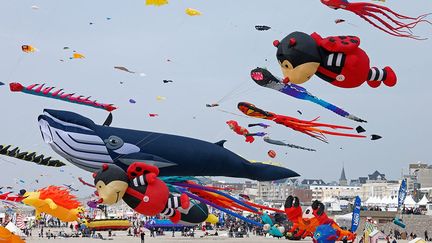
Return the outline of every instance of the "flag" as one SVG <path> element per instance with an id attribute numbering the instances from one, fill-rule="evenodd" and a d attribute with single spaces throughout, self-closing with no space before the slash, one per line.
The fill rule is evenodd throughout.
<path id="1" fill-rule="evenodd" d="M 400 186 L 398 196 L 398 208 L 400 208 L 403 204 L 407 194 L 407 180 L 405 179 L 403 179 Z"/>
<path id="2" fill-rule="evenodd" d="M 356 232 L 357 229 L 359 225 L 360 221 L 361 202 L 361 200 L 359 196 L 356 196 L 354 204 L 353 212 L 352 217 L 351 232 Z"/>

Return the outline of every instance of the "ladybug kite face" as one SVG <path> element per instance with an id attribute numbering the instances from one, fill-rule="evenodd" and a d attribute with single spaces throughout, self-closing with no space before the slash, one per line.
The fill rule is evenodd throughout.
<path id="1" fill-rule="evenodd" d="M 128 183 L 129 181 L 126 173 L 119 167 L 115 165 L 109 164 L 104 164 L 101 170 L 100 170 L 94 174 L 94 181 L 97 192 L 100 199 L 99 203 L 103 203 L 109 205 L 117 203 L 118 201 L 122 199 L 128 187 Z"/>
<path id="2" fill-rule="evenodd" d="M 290 82 L 296 84 L 301 84 L 309 80 L 316 72 L 320 64 L 321 59 L 316 42 L 311 36 L 301 32 L 293 32 L 280 41 L 276 41 L 273 43 L 277 48 L 277 52 L 276 56 L 281 67 L 285 83 Z"/>

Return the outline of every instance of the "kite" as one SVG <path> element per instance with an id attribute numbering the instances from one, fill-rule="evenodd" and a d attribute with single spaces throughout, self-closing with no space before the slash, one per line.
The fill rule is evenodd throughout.
<path id="1" fill-rule="evenodd" d="M 18 235 L 16 235 L 10 231 L 10 230 L 6 228 L 7 227 L 9 226 L 3 227 L 4 226 L 0 226 L 0 242 L 9 243 L 25 243 L 25 241 L 21 239 L 22 238 Z M 17 227 L 16 225 L 14 228 Z"/>
<path id="2" fill-rule="evenodd" d="M 382 136 L 374 134 L 371 135 L 371 140 L 377 140 L 382 138 Z"/>
<path id="3" fill-rule="evenodd" d="M 94 172 L 102 167 L 102 163 L 112 163 L 126 170 L 130 162 L 139 162 L 150 161 L 151 165 L 159 166 L 160 176 L 224 176 L 263 181 L 269 181 L 298 176 L 295 172 L 286 168 L 259 163 L 252 163 L 223 147 L 225 140 L 216 143 L 212 143 L 192 138 L 149 131 L 143 131 L 107 126 L 96 125 L 91 119 L 69 111 L 45 109 L 42 115 L 38 117 L 39 126 L 43 140 L 51 146 L 53 150 L 73 164 L 87 171 Z"/>
<path id="4" fill-rule="evenodd" d="M 166 97 L 161 96 L 157 96 L 156 99 L 158 101 L 162 101 L 166 100 Z"/>
<path id="5" fill-rule="evenodd" d="M 269 157 L 274 158 L 275 158 L 277 154 L 276 153 L 274 150 L 269 150 L 267 154 L 268 154 Z"/>
<path id="6" fill-rule="evenodd" d="M 115 66 L 114 69 L 116 69 L 130 73 L 134 74 L 136 72 L 132 71 L 131 71 L 125 67 L 121 66 Z"/>
<path id="7" fill-rule="evenodd" d="M 0 82 L 0 86 L 3 86 L 5 84 L 2 82 Z"/>
<path id="8" fill-rule="evenodd" d="M 313 237 L 314 233 L 320 225 L 329 225 L 335 230 L 337 234 L 334 240 L 340 241 L 345 238 L 349 241 L 354 242 L 356 235 L 350 231 L 341 229 L 339 225 L 336 222 L 329 218 L 325 212 L 324 204 L 319 201 L 315 200 L 310 207 L 306 208 L 303 214 L 300 204 L 300 201 L 298 197 L 294 197 L 290 195 L 287 198 L 284 205 L 287 218 L 293 223 L 293 227 L 288 231 L 295 234 L 295 237 L 299 237 L 304 238 L 308 237 Z"/>
<path id="9" fill-rule="evenodd" d="M 19 194 L 20 195 L 10 195 L 11 192 L 8 192 L 0 195 L 0 200 L 3 200 L 15 202 L 20 202 L 24 199 L 23 195 Z"/>
<path id="10" fill-rule="evenodd" d="M 34 52 L 38 50 L 34 47 L 30 45 L 22 45 L 21 47 L 23 52 L 28 53 L 32 53 Z"/>
<path id="11" fill-rule="evenodd" d="M 163 5 L 168 4 L 168 0 L 146 0 L 146 5 L 152 5 L 159 6 Z"/>
<path id="12" fill-rule="evenodd" d="M 315 96 L 310 93 L 304 88 L 300 86 L 293 83 L 283 83 L 282 79 L 276 77 L 271 74 L 267 69 L 261 68 L 257 68 L 251 71 L 251 76 L 254 81 L 260 86 L 276 90 L 283 93 L 295 98 L 309 101 L 319 105 L 335 113 L 340 116 L 359 122 L 366 122 L 366 121 L 334 105 Z"/>
<path id="13" fill-rule="evenodd" d="M 96 187 L 92 184 L 85 181 L 80 177 L 78 179 L 82 184 L 87 186 L 95 188 L 93 187 Z"/>
<path id="14" fill-rule="evenodd" d="M 149 113 L 150 118 L 151 117 L 155 117 L 160 116 L 158 114 L 154 113 Z"/>
<path id="15" fill-rule="evenodd" d="M 63 186 L 65 186 L 68 190 L 76 192 L 79 191 L 79 190 L 72 187 L 72 185 L 63 184 Z"/>
<path id="16" fill-rule="evenodd" d="M 170 80 L 163 80 L 163 83 L 172 83 L 174 81 Z"/>
<path id="17" fill-rule="evenodd" d="M 372 3 L 364 2 L 359 2 L 351 3 L 346 0 L 321 0 L 321 3 L 333 9 L 341 9 L 349 11 L 354 13 L 362 18 L 370 24 L 379 29 L 391 35 L 399 37 L 405 37 L 420 40 L 422 39 L 417 36 L 413 35 L 411 32 L 414 27 L 418 24 L 422 22 L 432 24 L 432 23 L 424 19 L 430 14 L 424 14 L 417 17 L 411 17 L 399 14 L 390 9 L 390 8 Z M 387 21 L 384 19 L 388 19 Z"/>
<path id="18" fill-rule="evenodd" d="M 314 33 L 310 35 L 302 32 L 292 32 L 280 41 L 276 40 L 272 43 L 277 49 L 276 55 L 284 76 L 283 83 L 301 84 L 309 80 L 314 74 L 331 84 L 341 88 L 355 88 L 367 82 L 370 87 L 377 88 L 382 82 L 389 87 L 396 85 L 397 79 L 396 75 L 390 67 L 379 69 L 375 67 L 370 68 L 368 55 L 359 47 L 360 43 L 360 38 L 353 36 L 334 36 L 323 38 L 318 34 Z"/>
<path id="19" fill-rule="evenodd" d="M 78 53 L 73 53 L 72 57 L 69 58 L 72 59 L 81 59 L 86 57 L 82 54 Z"/>
<path id="20" fill-rule="evenodd" d="M 201 15 L 201 12 L 195 9 L 190 8 L 186 8 L 185 13 L 190 16 L 197 16 Z"/>
<path id="21" fill-rule="evenodd" d="M 345 20 L 343 19 L 336 19 L 334 22 L 337 24 L 345 22 Z"/>
<path id="22" fill-rule="evenodd" d="M 253 124 L 248 124 L 248 128 L 249 127 L 259 126 L 265 129 L 271 126 L 264 123 L 251 123 Z"/>
<path id="23" fill-rule="evenodd" d="M 181 219 L 182 215 L 179 209 L 187 210 L 191 203 L 188 196 L 185 194 L 177 195 L 171 194 L 167 185 L 162 180 L 158 178 L 159 172 L 158 167 L 140 162 L 135 162 L 130 165 L 126 171 L 116 165 L 110 164 L 104 164 L 101 169 L 94 174 L 94 182 L 100 199 L 97 203 L 103 203 L 109 205 L 116 204 L 121 198 L 130 207 L 135 211 L 146 216 L 155 216 L 159 214 L 169 218 L 174 223 L 178 223 Z"/>
<path id="24" fill-rule="evenodd" d="M 239 135 L 245 136 L 245 142 L 252 143 L 255 141 L 254 137 L 249 135 L 250 134 L 248 130 L 245 128 L 239 125 L 238 124 L 237 122 L 233 120 L 230 120 L 225 123 L 230 127 L 231 131 L 232 130 Z"/>
<path id="25" fill-rule="evenodd" d="M 9 145 L 0 145 L 0 155 L 3 155 L 30 162 L 32 162 L 36 163 L 40 165 L 56 167 L 66 166 L 64 165 L 66 164 L 58 160 L 52 160 L 51 157 L 46 157 L 43 155 L 38 155 L 34 152 L 21 152 L 18 146 L 12 149 L 9 149 L 13 146 Z"/>
<path id="26" fill-rule="evenodd" d="M 135 104 L 137 102 L 133 99 L 129 99 L 129 103 Z"/>
<path id="27" fill-rule="evenodd" d="M 255 25 L 255 29 L 259 31 L 265 31 L 271 29 L 271 27 L 270 26 L 260 25 Z"/>
<path id="28" fill-rule="evenodd" d="M 321 225 L 317 227 L 316 228 L 316 229 L 313 236 L 313 242 L 318 243 L 335 243 L 337 238 L 337 233 L 335 229 L 329 225 L 325 224 L 326 225 Z"/>
<path id="29" fill-rule="evenodd" d="M 111 104 L 98 103 L 95 99 L 94 101 L 90 100 L 90 95 L 89 97 L 79 96 L 75 96 L 74 97 L 75 93 L 67 93 L 63 92 L 63 89 L 58 89 L 57 91 L 53 91 L 55 87 L 44 87 L 45 84 L 33 84 L 25 87 L 19 83 L 10 83 L 10 90 L 13 92 L 21 92 L 38 96 L 42 96 L 44 97 L 62 100 L 67 102 L 80 104 L 102 109 L 106 110 L 110 112 L 116 109 L 118 109 Z"/>
<path id="30" fill-rule="evenodd" d="M 357 138 L 363 138 L 367 136 L 353 134 L 343 133 L 325 130 L 318 128 L 321 127 L 325 127 L 335 129 L 341 129 L 352 130 L 353 128 L 345 126 L 334 125 L 330 124 L 321 123 L 315 122 L 319 119 L 317 118 L 310 121 L 301 120 L 293 117 L 281 115 L 276 114 L 271 112 L 265 111 L 257 107 L 252 104 L 245 102 L 239 102 L 238 105 L 238 109 L 247 116 L 264 119 L 271 120 L 277 123 L 291 128 L 292 129 L 303 133 L 319 140 L 327 143 L 326 139 L 325 134 L 337 136 L 341 136 Z"/>
<path id="31" fill-rule="evenodd" d="M 84 210 L 81 205 L 77 200 L 75 196 L 71 195 L 68 190 L 57 186 L 50 186 L 34 192 L 26 192 L 22 201 L 23 203 L 28 205 L 34 207 L 36 211 L 36 218 L 40 218 L 40 213 L 45 213 L 55 217 L 59 219 L 64 222 L 71 222 L 76 221 L 80 218 L 80 214 L 84 212 Z"/>
<path id="32" fill-rule="evenodd" d="M 216 107 L 220 105 L 216 103 L 211 103 L 213 104 L 206 104 L 206 107 Z"/>
<path id="33" fill-rule="evenodd" d="M 40 9 L 39 6 L 35 5 L 33 5 L 32 4 L 31 9 L 35 10 L 39 10 Z"/>
<path id="34" fill-rule="evenodd" d="M 357 134 L 358 133 L 362 133 L 366 131 L 363 127 L 360 126 L 356 127 Z"/>
<path id="35" fill-rule="evenodd" d="M 262 139 L 266 142 L 274 145 L 285 146 L 292 148 L 300 149 L 310 151 L 317 151 L 314 149 L 312 149 L 304 147 L 291 144 L 289 144 L 279 140 L 274 140 L 267 136 Z"/>

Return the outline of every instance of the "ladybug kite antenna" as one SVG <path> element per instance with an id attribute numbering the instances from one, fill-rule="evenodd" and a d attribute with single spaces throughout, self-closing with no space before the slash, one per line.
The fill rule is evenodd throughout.
<path id="1" fill-rule="evenodd" d="M 274 46 L 277 47 L 279 46 L 280 42 L 279 40 L 274 40 L 273 43 Z"/>
<path id="2" fill-rule="evenodd" d="M 289 42 L 289 46 L 291 47 L 296 45 L 296 39 L 294 38 L 290 38 Z"/>
<path id="3" fill-rule="evenodd" d="M 108 164 L 103 164 L 102 168 L 104 172 L 105 171 L 108 169 Z"/>

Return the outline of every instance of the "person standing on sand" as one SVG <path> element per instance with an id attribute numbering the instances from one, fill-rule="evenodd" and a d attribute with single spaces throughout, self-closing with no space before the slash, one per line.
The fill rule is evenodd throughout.
<path id="1" fill-rule="evenodd" d="M 140 234 L 141 242 L 142 243 L 144 243 L 145 235 L 144 231 L 142 230 Z"/>

